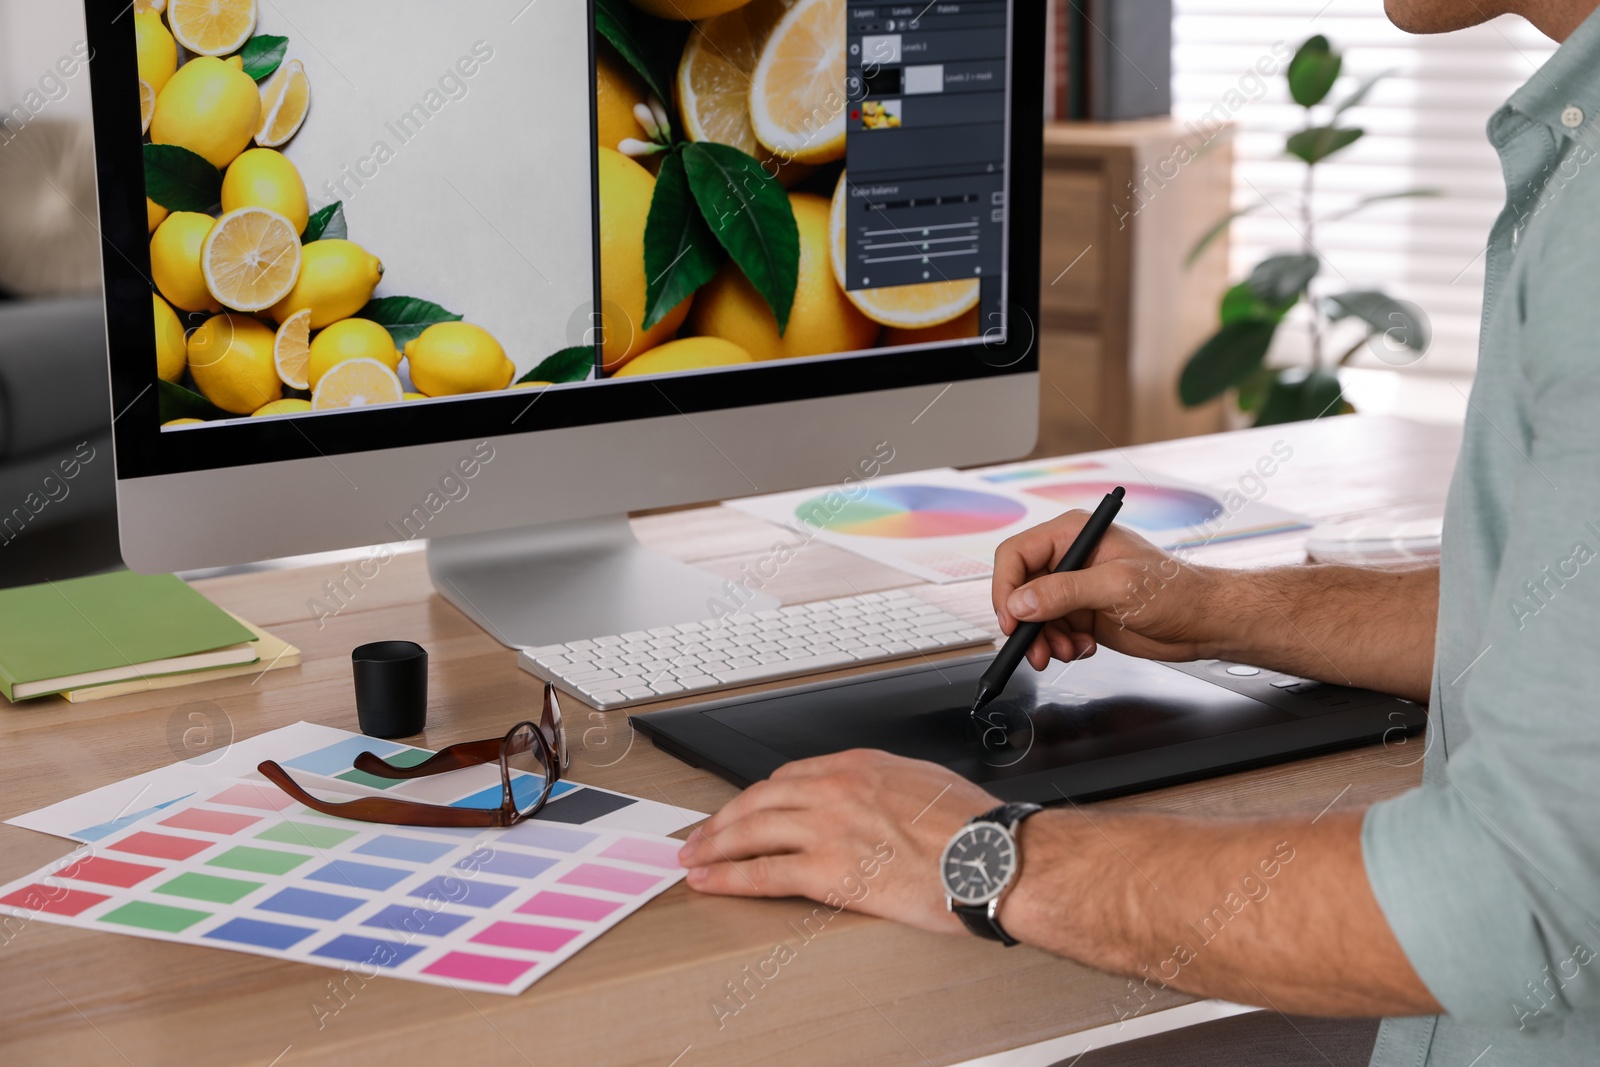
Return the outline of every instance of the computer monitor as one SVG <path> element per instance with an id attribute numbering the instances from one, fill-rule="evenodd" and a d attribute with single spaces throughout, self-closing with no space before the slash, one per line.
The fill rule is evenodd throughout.
<path id="1" fill-rule="evenodd" d="M 829 0 L 469 0 L 169 0 L 162 11 L 137 11 L 124 0 L 87 0 L 122 553 L 140 571 L 191 569 L 368 545 L 374 573 L 400 543 L 426 538 L 436 590 L 509 645 L 534 645 L 711 617 L 717 604 L 764 604 L 759 580 L 713 576 L 646 552 L 633 541 L 624 513 L 826 483 L 854 497 L 881 474 L 1024 455 L 1036 440 L 1043 5 L 1010 0 L 894 4 Z"/>

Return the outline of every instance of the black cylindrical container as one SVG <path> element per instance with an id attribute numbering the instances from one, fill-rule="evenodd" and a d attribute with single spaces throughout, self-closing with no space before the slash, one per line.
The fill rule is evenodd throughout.
<path id="1" fill-rule="evenodd" d="M 381 641 L 358 646 L 352 653 L 355 693 L 359 725 L 364 734 L 381 738 L 405 737 L 421 733 L 426 724 L 428 656 L 424 648 L 411 641 Z"/>

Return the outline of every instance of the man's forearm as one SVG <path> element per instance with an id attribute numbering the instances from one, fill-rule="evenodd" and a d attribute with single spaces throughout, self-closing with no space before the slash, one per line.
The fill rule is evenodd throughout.
<path id="1" fill-rule="evenodd" d="M 1438 568 L 1375 569 L 1333 565 L 1311 565 L 1248 571 L 1213 570 L 1212 612 L 1218 636 L 1205 648 L 1208 657 L 1237 660 L 1317 679 L 1379 690 L 1416 700 L 1427 700 L 1431 681 L 1438 601 Z"/>
<path id="2" fill-rule="evenodd" d="M 1021 842 L 1024 866 L 1015 890 L 1001 904 L 1000 919 L 1021 940 L 1135 980 L 1129 997 L 1141 999 L 1164 987 L 1297 1013 L 1354 1016 L 1432 1014 L 1441 1010 L 1406 960 L 1370 890 L 1360 852 L 1360 812 L 1248 821 L 1207 820 L 1158 815 L 1102 813 L 1079 807 L 1042 813 L 1025 822 Z"/>

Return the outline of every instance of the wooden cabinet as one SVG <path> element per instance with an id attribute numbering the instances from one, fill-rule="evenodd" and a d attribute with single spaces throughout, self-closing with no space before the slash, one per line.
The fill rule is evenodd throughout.
<path id="1" fill-rule="evenodd" d="M 1219 240 L 1189 268 L 1183 263 L 1189 247 L 1230 208 L 1232 156 L 1228 130 L 1219 131 L 1206 144 L 1170 118 L 1113 124 L 1067 123 L 1047 127 L 1044 153 L 1040 321 L 1041 425 L 1037 456 L 1055 455 L 1211 432 L 1224 428 L 1221 401 L 1198 409 L 1184 409 L 1176 397 L 1176 378 L 1187 356 L 1215 329 L 1217 304 L 1227 285 L 1227 241 Z"/>

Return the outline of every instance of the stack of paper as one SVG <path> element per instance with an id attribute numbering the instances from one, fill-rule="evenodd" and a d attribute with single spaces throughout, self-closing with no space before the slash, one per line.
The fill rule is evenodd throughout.
<path id="1" fill-rule="evenodd" d="M 260 642 L 265 636 L 219 608 L 174 575 L 147 575 L 121 572 L 0 591 L 0 692 L 11 701 L 126 682 L 138 689 L 157 678 L 255 663 L 260 655 Z"/>

